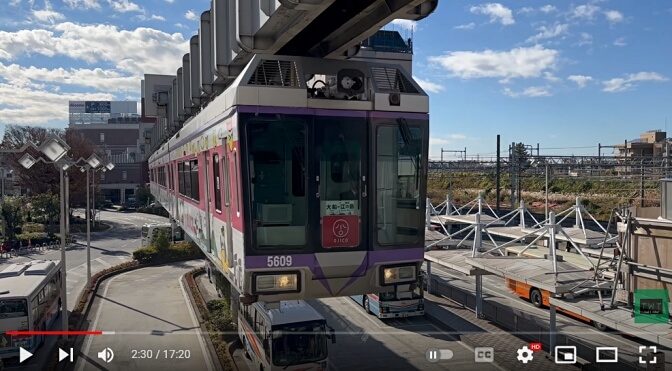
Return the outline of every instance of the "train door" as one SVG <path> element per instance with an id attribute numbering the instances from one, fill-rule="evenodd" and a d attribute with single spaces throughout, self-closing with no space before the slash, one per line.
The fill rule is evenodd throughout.
<path id="1" fill-rule="evenodd" d="M 227 142 L 227 138 L 225 137 L 222 143 L 222 149 L 223 156 L 221 161 L 223 178 L 224 204 L 224 213 L 226 221 L 224 226 L 225 240 L 225 255 L 222 262 L 226 268 L 231 269 L 233 258 L 233 254 L 232 221 L 233 217 L 231 193 L 232 184 L 231 175 L 231 158 L 232 160 L 231 148 Z"/>
<path id="2" fill-rule="evenodd" d="M 207 247 L 207 251 L 212 254 L 212 247 L 213 245 L 211 229 L 212 229 L 212 213 L 214 212 L 212 209 L 212 197 L 211 183 L 212 175 L 210 165 L 211 164 L 210 153 L 209 151 L 204 151 L 204 177 L 205 203 L 205 214 L 206 234 L 205 238 Z"/>
<path id="3" fill-rule="evenodd" d="M 310 178 L 316 180 L 315 189 L 311 192 L 317 201 L 311 208 L 311 224 L 320 226 L 314 252 L 321 253 L 352 251 L 366 251 L 369 245 L 366 231 L 368 227 L 369 203 L 368 199 L 369 191 L 369 165 L 368 136 L 366 118 L 344 117 L 331 117 L 315 116 L 313 158 L 317 160 L 313 163 L 315 176 Z M 350 275 L 362 264 L 362 260 L 353 257 L 352 266 L 338 266 L 328 267 L 322 266 L 324 273 L 327 277 L 340 277 Z"/>

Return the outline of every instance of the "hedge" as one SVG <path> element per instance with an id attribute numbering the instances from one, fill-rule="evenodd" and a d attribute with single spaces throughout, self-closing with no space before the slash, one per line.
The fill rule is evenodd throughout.
<path id="1" fill-rule="evenodd" d="M 154 263 L 166 260 L 185 259 L 199 259 L 204 257 L 202 251 L 195 244 L 186 241 L 173 244 L 163 251 L 153 246 L 149 246 L 141 248 L 133 252 L 133 259 L 142 264 L 150 263 Z"/>

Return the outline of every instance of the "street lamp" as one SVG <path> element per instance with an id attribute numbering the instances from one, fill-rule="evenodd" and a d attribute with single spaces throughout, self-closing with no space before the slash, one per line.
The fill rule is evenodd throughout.
<path id="1" fill-rule="evenodd" d="M 55 164 L 59 170 L 60 186 L 60 207 L 61 215 L 60 228 L 61 250 L 61 260 L 63 267 L 61 281 L 61 308 L 62 330 L 66 332 L 69 328 L 68 323 L 67 294 L 66 243 L 66 224 L 65 220 L 67 210 L 65 201 L 67 197 L 68 190 L 65 184 L 65 173 L 74 163 L 66 156 L 67 152 L 70 148 L 63 140 L 55 136 L 51 136 L 41 145 L 37 149 L 51 160 L 51 162 L 46 161 L 42 158 L 36 159 L 29 154 L 22 156 L 19 162 L 24 168 L 28 169 L 39 161 Z M 68 338 L 67 333 L 63 333 L 63 340 Z"/>
<path id="2" fill-rule="evenodd" d="M 91 246 L 90 235 L 91 220 L 90 216 L 91 214 L 90 203 L 90 190 L 89 186 L 90 180 L 90 171 L 97 168 L 102 163 L 99 157 L 93 154 L 86 160 L 86 165 L 85 165 L 79 169 L 83 172 L 86 172 L 86 219 L 87 247 L 86 251 L 87 261 L 87 288 L 91 288 L 91 267 L 90 244 Z"/>
<path id="3" fill-rule="evenodd" d="M 4 167 L 0 167 L 0 174 L 2 179 L 1 182 L 0 206 L 0 219 L 2 219 L 2 228 L 3 238 L 6 238 L 6 226 L 4 216 L 1 215 L 1 210 L 4 205 L 5 191 L 5 179 L 6 175 L 14 173 L 12 169 L 5 169 Z"/>
<path id="4" fill-rule="evenodd" d="M 547 160 L 544 160 L 545 170 L 545 218 L 548 219 L 549 217 L 549 187 L 548 189 L 549 183 L 549 165 Z M 540 161 L 535 159 L 536 160 L 532 160 L 532 165 L 537 168 L 539 164 L 540 166 Z"/>

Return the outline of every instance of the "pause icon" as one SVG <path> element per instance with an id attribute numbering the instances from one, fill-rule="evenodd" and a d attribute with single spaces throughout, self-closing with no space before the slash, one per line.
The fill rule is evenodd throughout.
<path id="1" fill-rule="evenodd" d="M 440 357 L 440 353 L 439 349 L 434 348 L 430 348 L 426 353 L 426 357 L 428 361 L 434 363 L 439 361 Z"/>

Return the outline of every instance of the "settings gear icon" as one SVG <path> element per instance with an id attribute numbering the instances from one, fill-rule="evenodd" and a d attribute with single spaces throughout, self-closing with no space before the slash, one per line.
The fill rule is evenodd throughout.
<path id="1" fill-rule="evenodd" d="M 516 351 L 518 354 L 517 359 L 525 364 L 527 364 L 529 361 L 533 360 L 533 352 L 526 346 L 524 346 Z"/>

